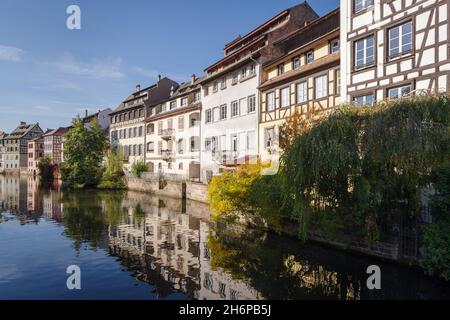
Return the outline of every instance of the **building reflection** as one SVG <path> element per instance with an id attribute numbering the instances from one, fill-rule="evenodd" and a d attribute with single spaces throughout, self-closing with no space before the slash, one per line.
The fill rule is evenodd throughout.
<path id="1" fill-rule="evenodd" d="M 210 231 L 210 223 L 198 217 L 182 213 L 183 204 L 178 200 L 153 198 L 144 205 L 140 202 L 129 201 L 125 205 L 127 211 L 124 224 L 109 227 L 109 248 L 111 254 L 119 257 L 135 274 L 136 278 L 154 285 L 157 296 L 163 298 L 175 292 L 182 292 L 192 299 L 257 299 L 257 293 L 241 281 L 234 281 L 226 272 L 211 269 L 207 246 L 207 237 Z M 191 202 L 186 206 L 198 213 L 205 210 L 204 205 L 199 203 Z M 136 195 L 127 199 L 136 199 Z"/>

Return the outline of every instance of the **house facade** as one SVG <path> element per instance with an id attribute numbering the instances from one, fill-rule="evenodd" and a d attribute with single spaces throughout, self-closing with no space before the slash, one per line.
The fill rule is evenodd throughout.
<path id="1" fill-rule="evenodd" d="M 19 126 L 10 134 L 6 136 L 4 140 L 5 146 L 5 150 L 3 158 L 5 172 L 13 173 L 28 172 L 28 142 L 33 139 L 40 136 L 43 132 L 38 123 L 34 124 L 28 124 L 25 122 L 20 122 Z"/>
<path id="2" fill-rule="evenodd" d="M 259 136 L 259 153 L 262 161 L 278 161 L 280 149 L 280 128 L 285 123 L 286 119 L 297 113 L 304 117 L 318 117 L 331 110 L 340 103 L 340 17 L 339 8 L 309 23 L 305 26 L 279 40 L 275 44 L 277 54 L 263 62 L 262 69 L 261 83 L 259 87 L 261 94 Z"/>
<path id="3" fill-rule="evenodd" d="M 98 112 L 89 115 L 87 110 L 86 109 L 85 116 L 82 120 L 86 128 L 88 128 L 93 120 L 96 119 L 99 125 L 104 131 L 107 136 L 109 136 L 110 116 L 109 116 L 112 111 L 110 108 L 105 108 L 107 109 L 99 110 Z"/>
<path id="4" fill-rule="evenodd" d="M 391 98 L 396 98 L 412 94 L 430 93 L 450 91 L 450 48 L 449 44 L 450 26 L 448 20 L 450 12 L 450 0 L 341 0 L 341 32 L 342 54 L 341 67 L 343 71 L 342 84 L 342 92 L 343 100 L 360 105 L 371 104 L 375 101 Z"/>
<path id="5" fill-rule="evenodd" d="M 200 179 L 200 143 L 201 101 L 201 90 L 200 83 L 203 78 L 197 78 L 194 74 L 190 81 L 182 84 L 177 88 L 173 87 L 170 98 L 156 105 L 149 107 L 147 111 L 146 126 L 146 161 L 150 172 L 167 174 L 180 179 Z"/>
<path id="6" fill-rule="evenodd" d="M 62 161 L 62 141 L 64 136 L 68 131 L 70 129 L 61 127 L 60 128 L 49 131 L 43 134 L 44 148 L 44 156 L 49 156 L 52 160 L 52 164 L 59 165 Z"/>
<path id="7" fill-rule="evenodd" d="M 120 150 L 124 157 L 125 163 L 125 167 L 128 168 L 136 161 L 145 161 L 145 150 L 146 142 L 145 127 L 146 109 L 166 99 L 170 96 L 170 92 L 173 86 L 178 86 L 177 83 L 167 78 L 162 78 L 159 76 L 155 85 L 142 89 L 138 84 L 134 93 L 127 97 L 114 111 L 110 113 L 110 139 L 112 147 Z"/>
<path id="8" fill-rule="evenodd" d="M 0 130 L 0 173 L 3 172 L 4 168 L 4 161 L 5 143 L 4 138 L 8 135 Z"/>
<path id="9" fill-rule="evenodd" d="M 202 181 L 209 181 L 213 175 L 217 175 L 222 171 L 243 163 L 256 160 L 258 156 L 259 94 L 258 86 L 260 82 L 261 66 L 261 60 L 266 56 L 272 56 L 274 52 L 273 44 L 278 38 L 303 26 L 306 22 L 314 20 L 319 17 L 306 2 L 285 10 L 252 31 L 234 40 L 224 47 L 224 58 L 205 69 L 206 76 L 202 83 L 202 119 L 201 142 L 203 150 L 201 156 L 201 171 Z"/>
<path id="10" fill-rule="evenodd" d="M 38 165 L 40 160 L 44 155 L 44 138 L 42 137 L 38 137 L 33 139 L 28 142 L 28 171 L 29 175 L 34 176 L 40 175 L 39 174 L 39 165 Z"/>

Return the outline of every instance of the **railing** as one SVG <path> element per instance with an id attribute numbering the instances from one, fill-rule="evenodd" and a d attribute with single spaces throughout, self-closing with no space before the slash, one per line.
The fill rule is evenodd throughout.
<path id="1" fill-rule="evenodd" d="M 175 130 L 173 129 L 164 129 L 161 134 L 161 138 L 165 140 L 169 140 L 173 138 L 175 134 Z"/>
<path id="2" fill-rule="evenodd" d="M 172 160 L 174 157 L 174 152 L 170 150 L 162 150 L 161 155 L 163 160 L 168 161 Z"/>

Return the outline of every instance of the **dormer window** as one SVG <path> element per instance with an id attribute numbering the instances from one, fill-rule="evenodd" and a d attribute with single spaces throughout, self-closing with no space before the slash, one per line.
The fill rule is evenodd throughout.
<path id="1" fill-rule="evenodd" d="M 188 99 L 189 98 L 185 97 L 181 99 L 181 106 L 183 107 L 188 105 Z"/>
<path id="2" fill-rule="evenodd" d="M 176 108 L 177 107 L 177 103 L 175 99 L 174 101 L 171 101 L 170 104 L 170 110 L 172 110 Z"/>
<path id="3" fill-rule="evenodd" d="M 218 90 L 218 83 L 216 82 L 214 82 L 213 87 L 213 92 L 217 92 Z"/>
<path id="4" fill-rule="evenodd" d="M 330 42 L 330 53 L 333 54 L 340 51 L 340 41 L 339 39 L 335 39 Z"/>
<path id="5" fill-rule="evenodd" d="M 279 66 L 278 64 L 277 71 L 278 76 L 283 74 L 285 69 L 284 68 L 284 64 L 280 64 Z"/>
<path id="6" fill-rule="evenodd" d="M 306 63 L 309 64 L 313 62 L 314 60 L 314 51 L 312 50 L 308 52 L 307 51 L 306 58 Z"/>
<path id="7" fill-rule="evenodd" d="M 292 69 L 294 70 L 299 68 L 301 64 L 300 62 L 300 58 L 298 57 L 296 57 L 292 59 Z"/>

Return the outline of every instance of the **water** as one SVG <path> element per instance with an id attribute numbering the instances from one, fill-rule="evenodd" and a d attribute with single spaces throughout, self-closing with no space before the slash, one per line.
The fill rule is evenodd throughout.
<path id="1" fill-rule="evenodd" d="M 242 299 L 448 299 L 450 295 L 450 284 L 427 276 L 419 271 L 311 244 L 302 244 L 294 239 L 234 226 L 213 225 L 208 219 L 209 214 L 207 205 L 194 202 L 154 197 L 145 194 L 130 192 L 101 192 L 95 191 L 63 192 L 56 186 L 39 186 L 39 182 L 33 179 L 0 176 L 0 299 Z M 382 291 L 369 291 L 366 286 L 366 267 L 374 264 L 379 265 L 382 272 Z M 78 265 L 81 269 L 81 290 L 68 291 L 66 268 L 70 265 Z"/>

